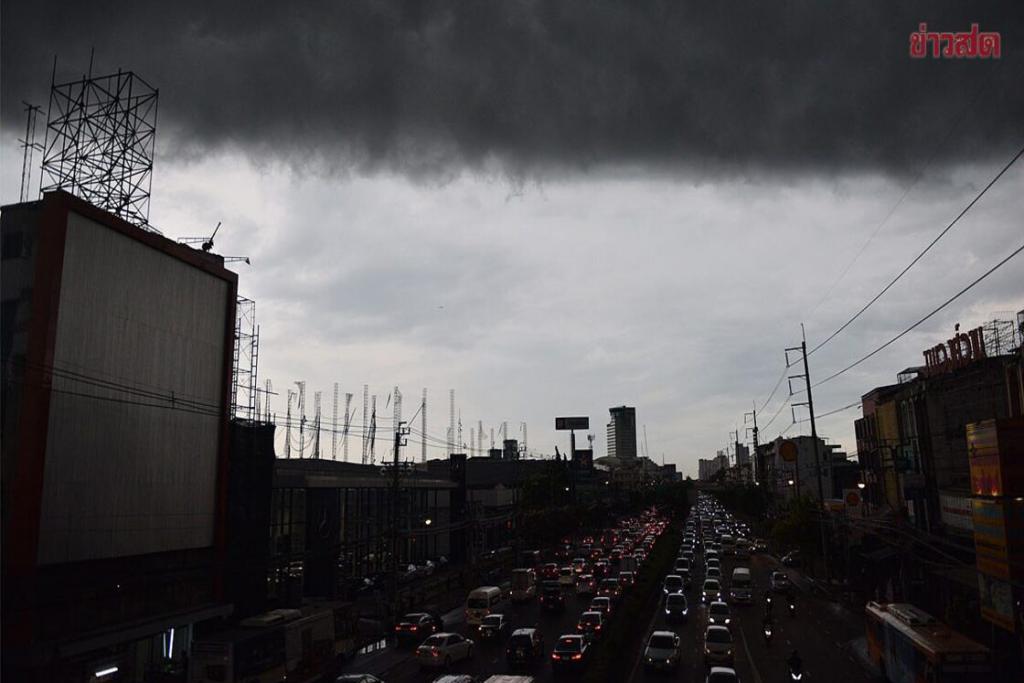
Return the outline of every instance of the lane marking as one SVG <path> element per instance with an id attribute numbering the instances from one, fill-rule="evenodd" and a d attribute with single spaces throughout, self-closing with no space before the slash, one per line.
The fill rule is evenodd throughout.
<path id="1" fill-rule="evenodd" d="M 754 677 L 756 683 L 762 683 L 762 679 L 760 675 L 759 671 L 749 650 L 746 637 L 742 627 L 739 627 L 738 629 L 747 659 L 750 664 Z"/>

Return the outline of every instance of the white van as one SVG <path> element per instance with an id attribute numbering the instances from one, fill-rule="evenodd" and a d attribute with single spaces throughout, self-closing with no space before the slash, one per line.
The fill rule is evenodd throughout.
<path id="1" fill-rule="evenodd" d="M 738 567 L 733 570 L 732 574 L 730 590 L 730 596 L 734 602 L 743 603 L 750 603 L 752 599 L 752 582 L 750 570 L 744 567 Z"/>
<path id="2" fill-rule="evenodd" d="M 725 556 L 731 556 L 735 554 L 735 540 L 733 536 L 728 534 L 724 534 L 719 538 L 722 550 L 722 554 Z"/>
<path id="3" fill-rule="evenodd" d="M 501 588 L 494 586 L 483 586 L 475 589 L 470 592 L 467 599 L 465 612 L 467 624 L 471 626 L 479 626 L 483 618 L 493 612 L 500 611 L 499 607 L 504 601 L 505 597 Z"/>

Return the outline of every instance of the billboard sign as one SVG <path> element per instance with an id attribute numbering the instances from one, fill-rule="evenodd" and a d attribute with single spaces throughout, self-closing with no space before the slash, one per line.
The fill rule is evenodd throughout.
<path id="1" fill-rule="evenodd" d="M 941 520 L 944 525 L 953 529 L 970 532 L 974 531 L 971 500 L 968 496 L 940 492 L 939 496 Z"/>
<path id="2" fill-rule="evenodd" d="M 779 453 L 782 459 L 787 462 L 794 462 L 797 460 L 798 448 L 794 441 L 787 439 L 782 442 L 779 448 Z"/>
<path id="3" fill-rule="evenodd" d="M 585 430 L 589 429 L 589 417 L 555 417 L 555 426 L 556 430 Z"/>

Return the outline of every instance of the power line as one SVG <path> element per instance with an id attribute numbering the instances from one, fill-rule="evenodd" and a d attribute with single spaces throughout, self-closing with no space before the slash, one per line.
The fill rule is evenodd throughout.
<path id="1" fill-rule="evenodd" d="M 892 344 L 926 321 L 986 278 L 1009 261 L 1024 249 L 1024 243 L 998 263 L 925 316 L 903 331 L 872 351 L 851 364 L 814 384 L 812 388 L 828 382 L 860 364 Z"/>
<path id="2" fill-rule="evenodd" d="M 947 148 L 947 144 L 952 135 L 959 127 L 984 91 L 992 81 L 992 71 L 988 76 L 979 86 L 973 97 L 968 100 L 940 143 L 933 146 L 932 154 L 920 168 L 912 182 L 906 186 L 898 200 L 890 209 L 855 255 L 828 289 L 824 295 L 805 317 L 810 317 L 829 297 L 837 286 L 849 272 L 884 226 L 903 203 L 914 188 L 919 183 L 938 155 L 939 151 Z"/>
<path id="3" fill-rule="evenodd" d="M 808 356 L 827 344 L 856 320 L 891 288 L 905 274 L 943 237 L 957 224 L 960 220 L 987 192 L 1024 153 L 1024 147 L 1022 147 L 1013 157 L 951 222 L 907 265 L 877 294 L 854 315 L 824 340 L 808 352 Z"/>

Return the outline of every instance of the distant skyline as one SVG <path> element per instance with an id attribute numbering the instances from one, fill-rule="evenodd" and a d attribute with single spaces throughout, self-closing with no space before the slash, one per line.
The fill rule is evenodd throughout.
<path id="1" fill-rule="evenodd" d="M 221 221 L 217 252 L 251 257 L 252 266 L 237 265 L 241 294 L 256 300 L 261 333 L 260 376 L 275 382 L 274 410 L 284 414 L 284 392 L 297 379 L 322 392 L 328 417 L 333 382 L 354 395 L 358 423 L 363 383 L 383 401 L 396 384 L 403 390 L 406 418 L 416 412 L 422 387 L 429 387 L 429 432 L 443 440 L 448 422 L 448 389 L 455 388 L 464 428 L 527 424 L 532 451 L 568 450 L 568 433 L 554 431 L 555 415 L 589 415 L 599 458 L 610 406 L 635 406 L 638 434 L 646 424 L 650 453 L 696 478 L 698 461 L 724 449 L 753 406 L 761 408 L 783 371 L 783 348 L 800 344 L 801 322 L 813 347 L 862 307 L 957 215 L 1024 144 L 1023 12 L 1012 3 L 803 3 L 783 9 L 749 1 L 736 6 L 551 2 L 479 4 L 473 8 L 360 2 L 297 7 L 126 3 L 120 8 L 4 2 L 0 200 L 17 202 L 21 168 L 22 99 L 44 105 L 55 52 L 59 79 L 80 77 L 95 46 L 95 72 L 133 69 L 161 90 L 151 221 L 169 237 L 202 234 Z M 938 244 L 865 314 L 809 359 L 812 378 L 822 379 L 890 339 L 1021 245 L 1024 162 L 1018 162 Z M 846 406 L 907 367 L 924 363 L 921 351 L 949 338 L 956 323 L 968 328 L 1024 310 L 1024 255 L 903 339 L 813 393 L 819 414 Z M 973 21 L 1004 36 L 1001 61 L 910 60 L 906 40 L 921 20 L 942 30 L 966 30 Z M 821 418 L 819 433 L 854 453 L 854 408 Z M 789 394 L 785 378 L 757 421 L 763 428 Z M 791 424 L 785 405 L 761 438 L 769 440 Z"/>

